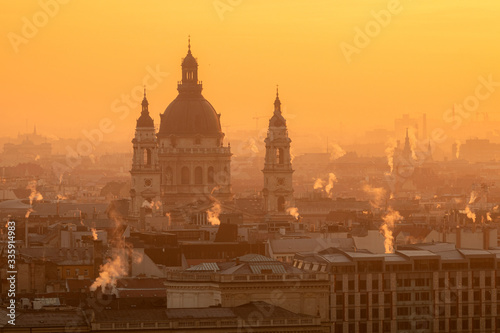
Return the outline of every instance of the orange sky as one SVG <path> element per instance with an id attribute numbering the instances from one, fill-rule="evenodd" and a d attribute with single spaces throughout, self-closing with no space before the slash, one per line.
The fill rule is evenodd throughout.
<path id="1" fill-rule="evenodd" d="M 192 50 L 199 63 L 199 77 L 204 83 L 203 94 L 222 115 L 222 124 L 226 132 L 255 129 L 254 116 L 271 116 L 276 83 L 280 85 L 280 95 L 291 130 L 329 131 L 335 140 L 341 122 L 346 134 L 377 127 L 393 128 L 393 118 L 405 113 L 417 115 L 426 112 L 429 118 L 441 119 L 444 111 L 475 92 L 479 76 L 491 76 L 500 82 L 500 43 L 500 2 L 496 0 L 338 0 L 334 1 L 264 0 L 188 0 L 176 1 L 154 0 L 70 0 L 54 9 L 52 0 L 30 1 L 4 1 L 0 15 L 2 86 L 0 136 L 13 136 L 36 123 L 40 132 L 63 137 L 78 136 L 83 129 L 96 129 L 103 118 L 110 118 L 116 128 L 106 136 L 106 140 L 129 140 L 140 112 L 139 106 L 131 107 L 128 115 L 113 112 L 122 97 L 141 85 L 150 68 L 169 73 L 148 95 L 151 112 L 158 126 L 159 115 L 177 94 L 176 85 L 180 77 L 180 63 L 187 50 L 187 35 L 191 35 Z M 398 12 L 391 15 L 390 22 L 372 37 L 368 45 L 352 56 L 349 64 L 340 49 L 343 42 L 354 46 L 355 28 L 364 29 L 374 18 L 372 11 L 377 12 L 398 7 Z M 497 91 L 481 103 L 480 108 L 495 119 L 500 103 L 500 86 Z M 26 38 L 26 21 L 41 25 Z M 48 4 L 54 13 L 53 18 L 43 13 L 42 4 Z M 232 9 L 221 13 L 214 6 L 223 4 Z M 14 38 L 25 38 L 21 44 L 13 45 Z M 260 119 L 259 125 L 264 126 L 268 119 Z"/>

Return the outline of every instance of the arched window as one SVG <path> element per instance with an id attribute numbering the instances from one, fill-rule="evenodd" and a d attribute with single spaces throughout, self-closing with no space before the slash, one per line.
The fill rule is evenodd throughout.
<path id="1" fill-rule="evenodd" d="M 284 164 L 284 159 L 283 148 L 276 148 L 276 163 L 280 164 Z"/>
<path id="2" fill-rule="evenodd" d="M 195 172 L 194 179 L 195 184 L 199 185 L 203 183 L 203 174 L 202 167 L 199 166 L 195 168 Z"/>
<path id="3" fill-rule="evenodd" d="M 285 210 L 285 198 L 283 196 L 279 196 L 277 199 L 277 207 L 279 212 L 284 212 Z"/>
<path id="4" fill-rule="evenodd" d="M 208 184 L 213 184 L 214 182 L 214 169 L 211 165 L 208 169 L 207 176 L 207 180 Z"/>
<path id="5" fill-rule="evenodd" d="M 146 165 L 151 165 L 151 150 L 149 149 L 144 149 L 143 152 L 143 164 Z"/>
<path id="6" fill-rule="evenodd" d="M 190 171 L 188 167 L 182 167 L 181 172 L 181 184 L 183 184 L 185 185 L 190 183 Z"/>

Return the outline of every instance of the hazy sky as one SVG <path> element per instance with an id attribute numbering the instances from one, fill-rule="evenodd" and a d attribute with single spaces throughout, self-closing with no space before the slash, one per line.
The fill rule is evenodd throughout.
<path id="1" fill-rule="evenodd" d="M 140 106 L 127 106 L 120 98 L 136 93 L 132 100 L 138 102 L 143 79 L 151 72 L 158 71 L 156 80 L 150 78 L 148 96 L 151 112 L 158 126 L 160 114 L 177 95 L 177 82 L 180 78 L 180 64 L 187 51 L 187 36 L 191 35 L 192 51 L 199 63 L 199 79 L 203 81 L 203 94 L 222 115 L 222 125 L 231 131 L 255 129 L 255 116 L 271 116 L 276 84 L 280 84 L 280 95 L 291 129 L 312 129 L 337 131 L 341 122 L 348 133 L 379 126 L 391 128 L 395 117 L 403 113 L 420 114 L 426 112 L 429 118 L 441 118 L 446 109 L 474 94 L 480 76 L 500 81 L 499 61 L 500 57 L 500 0 L 330 0 L 326 1 L 270 0 L 171 1 L 161 0 L 67 0 L 55 7 L 54 0 L 32 1 L 3 1 L 0 14 L 2 43 L 0 53 L 2 67 L 1 136 L 15 135 L 36 123 L 39 131 L 65 137 L 78 135 L 84 129 L 96 129 L 103 118 L 110 118 L 115 129 L 105 137 L 113 140 L 132 136 Z M 481 102 L 478 109 L 494 118 L 500 104 L 500 86 Z M 370 29 L 368 38 L 357 37 L 356 31 Z M 266 125 L 267 119 L 261 118 L 258 125 Z M 383 24 L 376 23 L 376 12 Z M 346 57 L 346 49 L 353 53 Z"/>

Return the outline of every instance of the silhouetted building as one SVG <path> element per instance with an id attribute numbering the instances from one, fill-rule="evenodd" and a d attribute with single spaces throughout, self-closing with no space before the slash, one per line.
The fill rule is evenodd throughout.
<path id="1" fill-rule="evenodd" d="M 265 140 L 266 148 L 265 162 L 263 171 L 264 177 L 264 187 L 263 191 L 264 201 L 264 210 L 271 215 L 288 215 L 287 208 L 294 206 L 294 202 L 292 182 L 292 175 L 294 171 L 292 167 L 290 151 L 290 146 L 291 140 L 288 136 L 286 121 L 281 112 L 281 103 L 279 99 L 278 91 L 277 90 L 274 106 L 274 113 L 269 122 L 269 129 Z"/>
<path id="2" fill-rule="evenodd" d="M 155 134 L 154 123 L 148 112 L 148 101 L 144 97 L 141 116 L 137 121 L 136 135 L 133 141 L 134 147 L 134 154 L 132 170 L 132 188 L 131 195 L 133 199 L 131 215 L 139 217 L 141 207 L 148 209 L 157 200 L 169 205 L 206 199 L 210 194 L 221 200 L 232 199 L 230 173 L 231 153 L 229 145 L 224 146 L 224 134 L 221 129 L 220 116 L 213 107 L 202 95 L 202 83 L 198 79 L 198 64 L 191 52 L 189 44 L 188 52 L 182 63 L 182 79 L 178 84 L 178 95 L 169 105 L 161 116 L 160 130 Z"/>

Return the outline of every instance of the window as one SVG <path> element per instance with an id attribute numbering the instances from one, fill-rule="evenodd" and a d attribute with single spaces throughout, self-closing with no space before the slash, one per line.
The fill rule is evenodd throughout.
<path id="1" fill-rule="evenodd" d="M 344 311 L 341 309 L 337 310 L 336 311 L 336 316 L 337 320 L 343 320 L 344 316 Z"/>
<path id="2" fill-rule="evenodd" d="M 384 303 L 386 304 L 390 304 L 392 300 L 391 293 L 385 293 L 384 296 Z"/>
<path id="3" fill-rule="evenodd" d="M 350 291 L 354 291 L 354 289 L 355 285 L 353 280 L 349 280 L 351 281 L 348 281 L 348 288 Z"/>
<path id="4" fill-rule="evenodd" d="M 70 269 L 66 269 L 66 275 L 67 277 L 71 276 L 70 271 Z"/>
<path id="5" fill-rule="evenodd" d="M 397 329 L 400 330 L 411 330 L 411 323 L 407 321 L 402 321 L 397 323 Z"/>
<path id="6" fill-rule="evenodd" d="M 88 269 L 85 269 L 84 271 L 84 275 L 87 276 L 89 275 Z"/>
<path id="7" fill-rule="evenodd" d="M 457 316 L 457 306 L 450 306 L 450 316 L 454 316 L 453 317 Z"/>
<path id="8" fill-rule="evenodd" d="M 397 310 L 397 316 L 408 316 L 409 314 L 409 308 L 407 307 L 398 307 Z"/>
<path id="9" fill-rule="evenodd" d="M 202 167 L 199 166 L 195 168 L 195 176 L 194 181 L 195 179 L 195 184 L 199 185 L 203 183 L 203 174 Z"/>
<path id="10" fill-rule="evenodd" d="M 149 149 L 144 149 L 143 152 L 143 161 L 144 165 L 151 165 L 151 150 Z"/>
<path id="11" fill-rule="evenodd" d="M 378 300 L 379 300 L 378 294 L 372 294 L 372 304 L 378 304 Z"/>
<path id="12" fill-rule="evenodd" d="M 279 164 L 284 164 L 284 159 L 283 148 L 276 148 L 276 163 Z"/>
<path id="13" fill-rule="evenodd" d="M 348 312 L 348 319 L 350 320 L 354 320 L 355 318 L 355 310 L 353 309 L 349 309 Z"/>
<path id="14" fill-rule="evenodd" d="M 336 298 L 336 304 L 341 306 L 342 304 L 343 306 L 343 295 L 337 295 Z"/>
<path id="15" fill-rule="evenodd" d="M 463 277 L 462 280 L 462 287 L 467 287 L 468 285 L 468 281 L 467 277 Z"/>
<path id="16" fill-rule="evenodd" d="M 214 169 L 211 165 L 208 169 L 207 176 L 207 181 L 209 184 L 213 184 L 214 182 Z"/>
<path id="17" fill-rule="evenodd" d="M 360 280 L 359 283 L 359 289 L 362 290 L 366 290 L 366 280 Z"/>
<path id="18" fill-rule="evenodd" d="M 75 276 L 78 276 L 79 274 L 79 268 L 75 268 Z"/>
<path id="19" fill-rule="evenodd" d="M 367 304 L 367 294 L 361 294 L 360 297 L 360 304 Z"/>
<path id="20" fill-rule="evenodd" d="M 379 318 L 379 309 L 377 308 L 372 308 L 372 319 L 375 320 Z"/>
<path id="21" fill-rule="evenodd" d="M 462 331 L 465 330 L 467 330 L 469 327 L 469 320 L 467 319 L 463 319 L 462 322 Z"/>
<path id="22" fill-rule="evenodd" d="M 441 331 L 445 331 L 446 328 L 444 327 L 446 327 L 445 322 L 445 320 L 439 320 L 439 330 Z"/>
<path id="23" fill-rule="evenodd" d="M 366 308 L 362 308 L 361 310 L 360 308 L 360 320 L 367 320 L 367 310 Z"/>
<path id="24" fill-rule="evenodd" d="M 397 296 L 397 301 L 400 302 L 411 301 L 411 293 L 398 293 Z"/>
<path id="25" fill-rule="evenodd" d="M 375 280 L 372 280 L 372 289 L 374 290 L 378 290 L 379 285 L 377 284 L 379 284 L 377 279 L 373 279 Z"/>
<path id="26" fill-rule="evenodd" d="M 384 308 L 384 316 L 386 319 L 390 319 L 391 317 L 391 308 Z"/>
<path id="27" fill-rule="evenodd" d="M 373 323 L 372 324 L 372 332 L 374 333 L 378 333 L 379 331 L 379 323 L 377 322 Z"/>
<path id="28" fill-rule="evenodd" d="M 353 295 L 348 295 L 348 304 L 350 305 L 354 305 L 355 303 L 355 296 Z"/>
<path id="29" fill-rule="evenodd" d="M 182 167 L 181 172 L 181 184 L 182 184 L 186 185 L 190 183 L 190 171 L 188 167 Z"/>
<path id="30" fill-rule="evenodd" d="M 468 292 L 466 291 L 464 292 L 462 292 L 462 302 L 468 302 Z"/>

